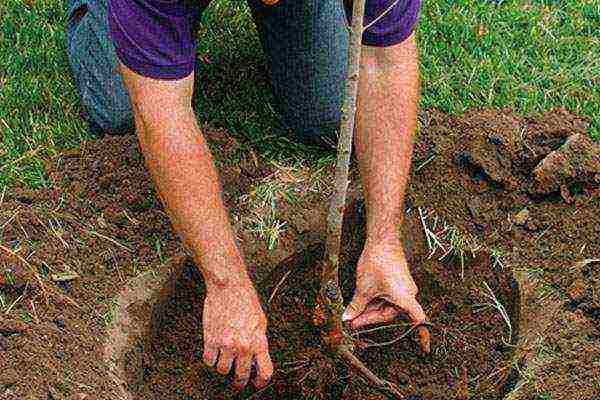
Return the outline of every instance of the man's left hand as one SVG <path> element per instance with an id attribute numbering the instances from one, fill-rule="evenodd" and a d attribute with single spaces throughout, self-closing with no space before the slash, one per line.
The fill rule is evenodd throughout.
<path id="1" fill-rule="evenodd" d="M 410 273 L 401 243 L 395 241 L 391 243 L 379 243 L 372 245 L 366 245 L 357 266 L 357 277 L 355 294 L 351 302 L 346 309 L 342 317 L 344 321 L 351 321 L 352 327 L 357 328 L 367 325 L 388 322 L 393 320 L 402 313 L 406 313 L 414 325 L 423 324 L 426 319 L 425 313 L 416 299 L 418 289 Z M 428 352 L 429 342 L 429 335 L 426 329 L 419 329 L 421 344 L 424 351 Z"/>

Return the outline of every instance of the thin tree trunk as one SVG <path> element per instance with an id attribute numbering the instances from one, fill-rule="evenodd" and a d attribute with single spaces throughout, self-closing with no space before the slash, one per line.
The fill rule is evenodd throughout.
<path id="1" fill-rule="evenodd" d="M 348 183 L 348 172 L 352 147 L 358 88 L 364 13 L 365 9 L 365 0 L 354 0 L 352 15 L 352 23 L 349 42 L 348 72 L 342 109 L 342 118 L 338 143 L 335 179 L 335 192 L 331 200 L 328 217 L 328 230 L 322 275 L 321 294 L 321 302 L 326 316 L 325 333 L 329 335 L 333 346 L 339 346 L 343 338 L 343 330 L 341 316 L 343 309 L 343 301 L 339 285 L 338 269 L 343 216 L 345 211 Z"/>
<path id="2" fill-rule="evenodd" d="M 347 190 L 349 182 L 348 176 L 354 129 L 358 89 L 364 14 L 365 8 L 365 0 L 354 0 L 349 45 L 348 73 L 342 109 L 342 119 L 338 144 L 334 193 L 330 205 L 328 217 L 328 230 L 322 276 L 321 288 L 318 303 L 320 309 L 315 317 L 322 324 L 322 338 L 325 345 L 335 354 L 357 371 L 378 390 L 399 399 L 403 398 L 401 393 L 395 385 L 378 377 L 353 354 L 353 342 L 351 337 L 344 332 L 341 316 L 343 312 L 343 300 L 339 284 L 339 259 L 343 218 L 346 204 Z"/>

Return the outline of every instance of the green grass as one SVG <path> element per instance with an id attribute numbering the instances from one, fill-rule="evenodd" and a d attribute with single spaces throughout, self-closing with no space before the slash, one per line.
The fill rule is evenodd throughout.
<path id="1" fill-rule="evenodd" d="M 521 114 L 530 114 L 561 106 L 592 120 L 591 137 L 600 141 L 600 48 L 600 4 L 595 0 L 466 1 L 426 0 L 417 37 L 421 48 L 422 108 L 437 108 L 450 113 L 460 113 L 470 108 L 489 107 L 511 107 Z M 60 149 L 78 146 L 84 140 L 90 137 L 80 116 L 81 108 L 66 56 L 66 2 L 62 0 L 3 0 L 0 4 L 0 186 L 22 184 L 34 187 L 50 185 L 44 173 L 43 161 Z M 319 163 L 323 156 L 309 151 L 289 140 L 269 102 L 273 98 L 266 77 L 264 60 L 247 7 L 229 0 L 217 0 L 204 16 L 200 31 L 199 58 L 211 61 L 200 66 L 197 82 L 196 100 L 199 119 L 223 127 L 253 146 L 257 152 L 269 159 L 306 158 Z"/>
<path id="2" fill-rule="evenodd" d="M 600 71 L 600 3 L 594 0 L 542 1 L 504 1 L 497 5 L 490 1 L 438 1 L 426 1 L 419 32 L 422 67 L 423 93 L 422 106 L 426 108 L 435 107 L 448 112 L 460 112 L 473 107 L 510 107 L 521 113 L 528 114 L 563 106 L 576 113 L 590 117 L 593 122 L 593 137 L 600 138 Z"/>

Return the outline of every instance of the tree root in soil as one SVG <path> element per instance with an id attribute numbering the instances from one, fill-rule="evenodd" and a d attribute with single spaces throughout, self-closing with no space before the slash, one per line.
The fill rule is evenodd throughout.
<path id="1" fill-rule="evenodd" d="M 397 398 L 402 399 L 403 395 L 402 394 L 396 385 L 375 375 L 361 360 L 356 357 L 352 351 L 348 349 L 341 349 L 338 353 L 341 358 L 351 367 L 358 371 L 367 381 L 375 385 L 375 388 L 387 394 L 391 394 Z"/>

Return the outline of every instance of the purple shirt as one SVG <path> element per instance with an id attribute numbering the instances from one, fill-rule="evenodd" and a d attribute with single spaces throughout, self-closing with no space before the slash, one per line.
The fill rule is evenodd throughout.
<path id="1" fill-rule="evenodd" d="M 109 30 L 117 55 L 123 64 L 140 75 L 156 79 L 180 79 L 187 76 L 193 71 L 196 57 L 196 48 L 195 27 L 201 12 L 211 0 L 108 0 L 108 14 Z M 365 31 L 363 35 L 363 44 L 378 47 L 390 46 L 402 42 L 412 33 L 417 22 L 421 0 L 399 0 L 397 4 L 386 14 Z M 368 25 L 398 0 L 367 0 L 364 25 Z"/>

